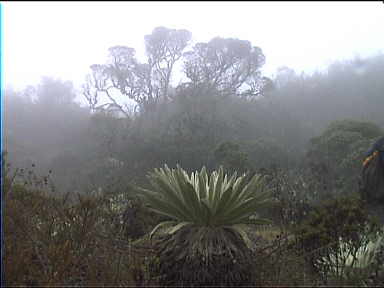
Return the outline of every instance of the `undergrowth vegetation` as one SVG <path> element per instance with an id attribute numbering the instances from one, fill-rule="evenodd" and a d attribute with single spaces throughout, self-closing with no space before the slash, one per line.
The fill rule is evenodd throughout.
<path id="1" fill-rule="evenodd" d="M 89 195 L 69 194 L 59 197 L 52 193 L 47 185 L 43 184 L 38 187 L 26 181 L 19 181 L 26 176 L 18 174 L 9 175 L 6 170 L 4 177 L 5 181 L 3 190 L 4 208 L 4 226 L 5 236 L 4 259 L 7 285 L 48 286 L 63 285 L 68 286 L 77 285 L 92 286 L 101 284 L 133 286 L 144 284 L 145 278 L 146 257 L 150 257 L 151 249 L 144 244 L 141 250 L 135 248 L 132 244 L 134 240 L 145 234 L 145 227 L 151 223 L 150 214 L 139 211 L 129 211 L 133 209 L 141 210 L 140 206 L 131 209 L 129 204 L 124 206 L 124 210 L 120 211 L 113 206 L 113 198 L 109 195 Z M 31 176 L 33 170 L 26 172 Z M 41 178 L 35 176 L 35 182 Z M 135 216 L 130 217 L 129 213 Z"/>
<path id="2" fill-rule="evenodd" d="M 124 194 L 95 193 L 86 195 L 72 194 L 58 196 L 52 193 L 49 176 L 37 177 L 32 170 L 10 172 L 9 166 L 3 168 L 5 181 L 3 192 L 5 203 L 4 225 L 5 233 L 5 257 L 6 285 L 48 286 L 63 285 L 75 286 L 114 285 L 126 286 L 159 285 L 217 286 L 250 285 L 262 286 L 287 285 L 291 286 L 304 285 L 379 285 L 383 282 L 382 231 L 376 220 L 368 214 L 364 202 L 358 198 L 337 197 L 323 201 L 301 195 L 297 188 L 303 187 L 303 183 L 290 183 L 286 174 L 278 171 L 263 175 L 226 176 L 222 167 L 209 176 L 205 169 L 189 175 L 180 167 L 173 169 L 166 167 L 155 171 L 149 175 L 154 189 L 136 188 Z"/>
<path id="3" fill-rule="evenodd" d="M 72 83 L 44 77 L 39 85 L 20 91 L 5 90 L 5 145 L 9 154 L 2 158 L 4 253 L 5 282 L 7 286 L 241 286 L 288 286 L 383 285 L 383 223 L 384 176 L 378 168 L 380 158 L 375 158 L 360 177 L 367 149 L 383 134 L 384 55 L 335 63 L 323 73 L 297 74 L 287 67 L 279 69 L 272 79 L 264 76 L 262 68 L 266 60 L 262 49 L 245 40 L 216 37 L 205 43 L 191 43 L 192 35 L 188 30 L 158 27 L 144 37 L 145 57 L 138 60 L 135 49 L 124 46 L 111 46 L 103 64 L 92 64 L 81 91 L 88 106 L 75 102 L 76 92 Z M 177 85 L 174 78 L 176 66 L 183 79 Z M 359 181 L 366 184 L 359 191 Z"/>

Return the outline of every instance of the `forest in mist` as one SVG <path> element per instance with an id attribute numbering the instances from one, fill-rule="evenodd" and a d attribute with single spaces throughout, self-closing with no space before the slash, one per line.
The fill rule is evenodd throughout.
<path id="1" fill-rule="evenodd" d="M 384 54 L 333 62 L 323 71 L 298 74 L 290 67 L 280 67 L 272 77 L 263 76 L 262 68 L 267 60 L 261 47 L 257 47 L 247 40 L 215 37 L 208 42 L 190 45 L 191 35 L 189 31 L 158 27 L 144 37 L 147 61 L 139 62 L 132 47 L 112 46 L 106 59 L 94 59 L 81 91 L 77 91 L 71 82 L 48 77 L 43 78 L 40 83 L 20 91 L 7 88 L 4 93 L 4 147 L 9 170 L 24 179 L 28 170 L 48 178 L 55 197 L 72 193 L 80 195 L 122 195 L 136 201 L 125 204 L 121 211 L 107 210 L 118 218 L 137 204 L 137 215 L 147 215 L 138 222 L 133 219 L 108 225 L 98 221 L 83 240 L 93 252 L 86 255 L 105 255 L 89 242 L 94 232 L 104 231 L 111 236 L 136 240 L 147 235 L 160 220 L 167 220 L 172 213 L 163 213 L 158 219 L 147 211 L 136 196 L 134 187 L 142 187 L 143 195 L 149 195 L 148 189 L 164 177 L 184 177 L 180 167 L 188 174 L 199 170 L 202 176 L 220 170 L 211 179 L 236 172 L 240 175 L 270 175 L 269 184 L 280 204 L 280 210 L 261 210 L 260 214 L 282 225 L 279 229 L 285 233 L 283 228 L 302 224 L 309 214 L 307 209 L 323 209 L 322 220 L 332 216 L 332 211 L 344 211 L 346 216 L 335 215 L 329 227 L 345 227 L 333 221 L 343 221 L 358 210 L 354 203 L 347 202 L 358 194 L 358 181 L 365 153 L 384 132 Z M 176 258 L 154 247 L 162 265 L 154 275 L 165 275 L 164 282 L 187 277 L 184 271 L 193 271 L 201 278 L 197 257 L 189 267 L 172 260 Z M 113 265 L 101 260 L 89 260 L 87 268 L 96 263 L 105 269 L 97 277 L 88 270 L 89 281 L 85 285 L 103 281 L 116 284 L 127 283 L 114 274 L 102 274 L 119 267 L 127 279 L 131 267 L 113 266 L 117 257 L 105 254 Z M 250 270 L 241 265 L 240 275 L 256 275 L 258 280 L 277 276 L 276 267 L 297 267 L 285 262 L 264 263 L 264 268 Z M 72 226 L 63 226 L 61 250 L 53 256 L 41 248 L 41 255 L 48 255 L 46 259 L 59 259 L 60 251 L 79 251 L 62 242 L 80 222 L 71 222 Z M 60 270 L 58 274 L 36 274 L 33 282 L 42 277 L 51 284 L 70 279 L 75 270 Z M 278 285 L 313 285 L 291 271 L 279 276 L 292 282 L 272 282 Z M 287 237 L 289 243 L 279 255 L 259 250 L 267 259 L 291 259 L 291 236 Z M 217 263 L 227 263 L 224 256 L 215 250 L 221 257 L 210 272 L 215 282 L 223 272 Z M 182 233 L 191 233 L 187 222 L 183 222 L 169 234 L 184 237 Z M 16 284 L 23 270 L 9 269 L 8 281 Z M 303 246 L 308 239 L 297 232 L 300 225 L 289 231 Z M 30 234 L 55 239 L 56 235 L 37 228 Z M 353 219 L 355 227 L 368 227 L 365 216 L 359 216 Z M 7 249 L 23 260 L 24 250 L 9 245 Z M 169 206 L 153 200 L 149 206 L 160 212 Z M 6 237 L 21 237 L 16 224 L 9 224 L 9 231 L 18 231 Z M 17 219 L 20 208 L 10 205 L 8 211 Z M 162 167 L 176 169 L 173 175 L 154 170 Z M 233 240 L 240 254 L 236 254 L 241 260 L 245 248 Z M 318 262 L 311 262 L 314 266 L 313 279 L 318 279 Z M 263 234 L 264 240 L 274 245 L 276 238 Z M 316 242 L 318 246 L 304 246 L 309 249 L 323 247 L 325 242 Z M 80 197 L 79 216 L 86 209 Z M 82 262 L 85 256 L 66 255 Z M 303 261 L 315 261 L 313 257 L 302 256 Z M 334 204 L 318 204 L 336 198 Z M 183 270 L 180 274 L 168 274 L 179 268 Z M 183 255 L 187 252 L 175 249 L 173 253 Z M 265 275 L 257 274 L 260 269 L 268 269 Z M 170 236 L 165 241 L 182 241 Z M 48 205 L 37 201 L 36 208 Z M 68 243 L 77 243 L 77 238 L 70 238 Z M 10 257 L 9 267 L 16 265 Z M 29 200 L 17 200 L 27 205 Z M 348 214 L 344 204 L 352 211 Z M 116 225 L 125 226 L 120 231 Z M 25 216 L 25 222 L 33 216 Z"/>
<path id="2" fill-rule="evenodd" d="M 190 38 L 189 31 L 176 30 L 168 42 L 161 38 L 164 31 L 159 29 L 145 37 L 148 59 L 148 63 L 139 63 L 135 58 L 133 48 L 116 46 L 110 49 L 110 57 L 105 64 L 94 64 L 83 91 L 75 91 L 71 83 L 46 77 L 35 87 L 29 87 L 23 91 L 5 90 L 4 119 L 5 149 L 8 153 L 10 163 L 15 167 L 30 167 L 33 163 L 42 174 L 50 170 L 58 191 L 84 191 L 107 187 L 117 187 L 128 183 L 145 181 L 145 176 L 148 171 L 165 163 L 173 167 L 178 163 L 190 172 L 206 165 L 210 170 L 222 165 L 241 170 L 267 168 L 275 165 L 287 168 L 305 164 L 307 152 L 311 149 L 310 139 L 320 135 L 333 121 L 346 119 L 371 123 L 384 128 L 384 106 L 383 87 L 384 55 L 333 63 L 327 70 L 309 75 L 298 75 L 288 67 L 279 68 L 272 80 L 260 74 L 265 59 L 261 49 L 244 40 L 216 38 L 207 43 L 197 43 L 190 52 L 182 54 Z M 181 62 L 187 80 L 176 86 L 171 85 L 172 68 L 177 61 Z M 133 99 L 137 105 L 128 107 L 118 104 L 118 99 Z M 109 95 L 114 95 L 117 102 L 103 99 L 108 88 Z M 89 105 L 79 104 L 81 96 Z M 123 84 L 119 77 L 125 77 Z"/>

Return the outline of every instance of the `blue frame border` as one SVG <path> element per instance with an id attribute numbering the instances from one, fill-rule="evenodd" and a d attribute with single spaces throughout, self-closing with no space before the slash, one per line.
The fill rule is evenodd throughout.
<path id="1" fill-rule="evenodd" d="M 6 287 L 4 260 L 5 260 L 4 256 L 5 250 L 4 252 L 5 247 L 4 238 L 4 223 L 3 219 L 5 204 L 4 206 L 3 191 L 3 180 L 4 182 L 3 175 L 4 175 L 3 166 L 4 165 L 3 160 L 4 143 L 3 138 L 4 135 L 3 130 L 4 124 L 3 126 L 4 106 L 4 72 L 3 74 L 4 68 L 4 50 L 3 43 L 4 35 L 3 30 L 4 24 L 4 3 L 0 1 L 0 134 L 1 132 L 0 140 L 1 150 L 0 171 L 1 175 L 0 179 L 1 195 L 1 287 Z"/>

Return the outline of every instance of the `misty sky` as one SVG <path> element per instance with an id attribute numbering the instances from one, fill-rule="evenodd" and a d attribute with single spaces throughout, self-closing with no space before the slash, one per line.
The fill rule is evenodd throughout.
<path id="1" fill-rule="evenodd" d="M 323 68 L 335 60 L 351 58 L 358 55 L 363 56 L 373 55 L 384 51 L 384 5 L 381 1 L 362 2 L 246 2 L 183 2 L 127 2 L 3 2 L 4 80 L 16 89 L 21 89 L 27 85 L 36 85 L 42 76 L 46 75 L 73 81 L 77 88 L 81 85 L 92 63 L 102 63 L 106 60 L 108 47 L 119 45 L 125 45 L 135 48 L 140 59 L 144 61 L 144 35 L 150 34 L 155 27 L 162 26 L 169 28 L 186 29 L 192 32 L 194 42 L 208 41 L 216 36 L 237 38 L 251 41 L 253 45 L 261 47 L 266 57 L 265 74 L 270 75 L 280 66 L 287 66 L 299 71 L 312 72 L 316 69 Z"/>

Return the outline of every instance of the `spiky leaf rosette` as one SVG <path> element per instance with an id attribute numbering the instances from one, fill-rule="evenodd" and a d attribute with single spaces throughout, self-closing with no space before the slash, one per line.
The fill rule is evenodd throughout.
<path id="1" fill-rule="evenodd" d="M 224 172 L 222 167 L 208 175 L 205 167 L 189 176 L 179 165 L 176 169 L 169 169 L 165 164 L 164 168 L 156 169 L 149 177 L 153 190 L 138 188 L 151 209 L 169 219 L 158 224 L 151 233 L 151 237 L 156 234 L 163 235 L 159 251 L 160 262 L 164 263 L 170 261 L 177 262 L 181 259 L 184 265 L 179 266 L 184 279 L 189 267 L 199 267 L 208 271 L 212 270 L 209 275 L 216 274 L 222 277 L 230 270 L 232 281 L 239 281 L 246 278 L 240 262 L 250 263 L 250 242 L 247 232 L 248 225 L 253 225 L 270 223 L 270 221 L 257 217 L 257 212 L 261 207 L 270 203 L 271 199 L 270 193 L 266 188 L 263 177 L 255 174 L 249 181 L 246 174 L 238 177 L 236 173 L 229 177 Z M 225 268 L 217 263 L 224 263 L 228 260 Z"/>

